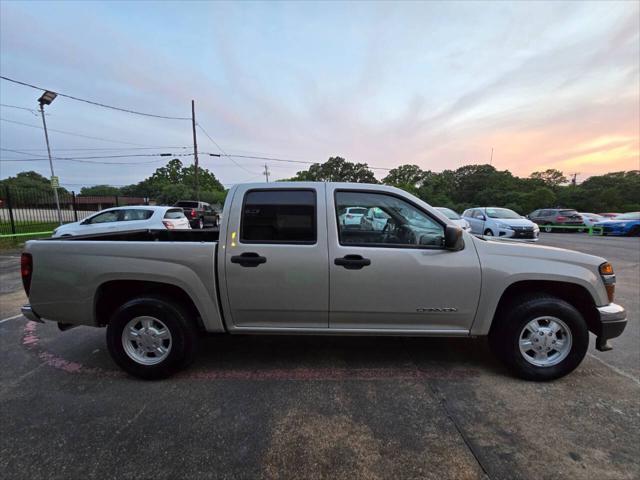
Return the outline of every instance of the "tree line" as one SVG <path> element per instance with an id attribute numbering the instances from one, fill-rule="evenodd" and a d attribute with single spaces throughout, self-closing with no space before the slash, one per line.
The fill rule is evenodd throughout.
<path id="1" fill-rule="evenodd" d="M 415 195 L 431 205 L 447 207 L 459 212 L 475 206 L 497 206 L 509 208 L 521 214 L 527 214 L 538 208 L 565 207 L 587 212 L 623 212 L 640 210 L 640 170 L 614 172 L 591 177 L 579 184 L 570 183 L 561 171 L 553 169 L 533 173 L 527 178 L 517 177 L 507 170 L 499 170 L 488 164 L 466 165 L 454 170 L 435 172 L 423 169 L 416 165 L 402 165 L 393 169 L 379 182 L 367 164 L 347 162 L 343 157 L 332 157 L 324 164 L 313 164 L 309 169 L 299 172 L 287 181 L 340 181 L 364 183 L 381 183 L 398 187 Z"/>
<path id="2" fill-rule="evenodd" d="M 527 178 L 517 177 L 507 170 L 498 170 L 490 165 L 466 165 L 454 170 L 435 172 L 423 169 L 416 165 L 402 165 L 391 170 L 381 181 L 377 180 L 371 168 L 365 163 L 352 163 L 341 157 L 331 157 L 326 162 L 313 164 L 308 169 L 297 172 L 295 176 L 281 181 L 323 181 L 369 183 L 381 183 L 398 187 L 415 195 L 431 205 L 449 207 L 459 212 L 475 206 L 499 206 L 509 208 L 521 214 L 526 214 L 538 208 L 565 207 L 587 212 L 617 212 L 640 211 L 640 170 L 614 172 L 591 177 L 579 184 L 570 183 L 561 171 L 553 169 L 533 173 Z M 157 169 L 152 175 L 138 183 L 121 187 L 99 185 L 81 188 L 80 195 L 117 195 L 149 198 L 159 203 L 172 204 L 179 199 L 195 199 L 195 169 L 193 165 L 186 166 L 178 159 L 172 159 L 164 166 Z M 214 204 L 223 202 L 227 192 L 212 172 L 199 167 L 200 200 Z M 23 188 L 36 188 L 50 191 L 50 184 L 47 178 L 31 170 L 3 180 L 0 184 Z"/>

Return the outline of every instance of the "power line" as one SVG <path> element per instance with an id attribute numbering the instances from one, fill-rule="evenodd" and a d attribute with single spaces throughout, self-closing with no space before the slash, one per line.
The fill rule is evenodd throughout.
<path id="1" fill-rule="evenodd" d="M 163 161 L 161 160 L 156 160 L 141 162 L 104 162 L 88 160 L 81 159 L 75 158 L 65 158 L 55 157 L 55 160 L 60 161 L 67 161 L 79 163 L 95 164 L 106 165 L 129 165 L 133 166 L 138 165 L 144 165 L 156 163 Z M 18 159 L 4 159 L 0 158 L 0 162 L 29 162 L 48 161 L 48 158 L 40 158 Z"/>
<path id="2" fill-rule="evenodd" d="M 2 107 L 18 109 L 28 111 L 34 114 L 34 115 L 38 115 L 38 111 L 37 110 L 25 107 L 18 106 L 0 103 L 1 108 Z"/>
<path id="3" fill-rule="evenodd" d="M 58 159 L 64 159 L 68 160 L 81 159 L 85 160 L 90 159 L 99 159 L 118 158 L 141 157 L 166 157 L 189 156 L 193 155 L 193 153 L 181 153 L 177 154 L 171 153 L 147 153 L 143 154 L 139 153 L 140 154 L 132 154 L 110 155 L 93 156 L 81 157 L 62 157 L 54 156 L 51 158 Z M 7 151 L 34 157 L 40 157 L 38 155 L 23 151 L 13 149 L 1 148 L 0 147 L 0 151 Z"/>
<path id="4" fill-rule="evenodd" d="M 140 144 L 139 143 L 123 141 L 85 135 L 66 131 L 49 128 L 48 130 L 58 133 L 84 138 L 95 140 L 103 141 L 113 143 L 125 144 L 144 147 L 148 147 L 148 145 Z M 6 122 L 38 129 L 44 129 L 40 126 L 2 118 L 0 120 Z"/>
<path id="5" fill-rule="evenodd" d="M 237 162 L 223 150 L 220 146 L 206 131 L 198 122 L 197 125 L 198 127 L 207 137 L 219 150 L 224 156 L 228 158 L 237 166 L 248 173 L 253 174 L 251 175 L 256 175 L 256 172 L 251 171 L 246 168 Z"/>
<path id="6" fill-rule="evenodd" d="M 110 105 L 98 102 L 77 97 L 59 92 L 54 92 L 59 96 L 101 107 L 133 114 L 149 117 L 173 120 L 191 120 L 191 117 L 178 117 L 166 116 L 142 112 Z M 40 87 L 24 82 L 9 78 L 4 76 L 0 76 L 1 79 L 17 84 L 35 89 L 37 90 L 44 91 L 50 90 L 46 88 Z"/>
<path id="7" fill-rule="evenodd" d="M 135 151 L 140 150 L 183 149 L 190 148 L 192 147 L 180 146 L 157 146 L 155 147 L 116 147 L 94 148 L 56 148 L 56 151 Z M 42 151 L 46 152 L 46 149 L 22 148 L 18 147 L 17 150 L 25 152 L 30 151 L 34 151 L 38 152 Z"/>

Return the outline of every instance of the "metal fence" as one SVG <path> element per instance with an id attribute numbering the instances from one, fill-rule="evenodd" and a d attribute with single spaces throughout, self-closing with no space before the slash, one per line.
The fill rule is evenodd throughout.
<path id="1" fill-rule="evenodd" d="M 59 225 L 57 209 L 53 190 L 50 191 L 39 189 L 9 187 L 5 186 L 0 189 L 0 235 L 20 235 L 36 233 L 49 232 Z M 139 205 L 147 203 L 147 199 L 135 197 L 109 196 L 84 196 L 62 190 L 58 190 L 61 213 L 63 223 L 75 222 L 81 220 L 95 212 L 111 207 L 127 205 Z"/>

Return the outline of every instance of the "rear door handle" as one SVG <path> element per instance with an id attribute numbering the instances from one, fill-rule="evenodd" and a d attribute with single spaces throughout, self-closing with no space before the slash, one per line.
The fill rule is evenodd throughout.
<path id="1" fill-rule="evenodd" d="M 344 268 L 353 270 L 360 269 L 371 264 L 371 259 L 364 258 L 360 255 L 347 255 L 341 258 L 337 258 L 334 260 L 334 264 L 339 266 L 343 266 Z"/>
<path id="2" fill-rule="evenodd" d="M 257 267 L 258 265 L 266 263 L 267 260 L 266 257 L 261 256 L 257 253 L 253 252 L 246 252 L 242 254 L 237 256 L 233 256 L 230 258 L 231 263 L 239 264 L 244 267 Z"/>

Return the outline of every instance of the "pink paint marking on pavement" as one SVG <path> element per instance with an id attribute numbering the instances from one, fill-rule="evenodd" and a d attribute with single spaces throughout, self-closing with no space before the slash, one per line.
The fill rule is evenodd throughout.
<path id="1" fill-rule="evenodd" d="M 290 381 L 331 381 L 364 380 L 374 381 L 381 380 L 403 380 L 456 379 L 467 378 L 478 374 L 477 370 L 469 368 L 449 368 L 437 367 L 427 370 L 417 368 L 349 368 L 305 367 L 286 369 L 279 368 L 267 369 L 231 369 L 195 370 L 178 374 L 175 379 L 202 380 L 238 380 L 261 381 L 277 380 Z M 37 351 L 39 358 L 48 366 L 71 374 L 80 373 L 111 377 L 123 377 L 127 375 L 123 372 L 118 370 L 107 370 L 97 367 L 88 367 L 78 362 L 70 361 L 45 350 L 40 344 L 40 339 L 37 334 L 37 323 L 29 321 L 25 326 L 22 343 L 28 349 Z"/>

